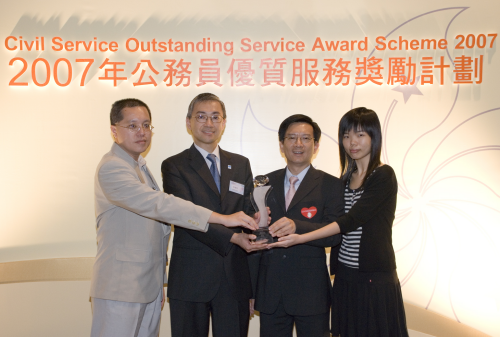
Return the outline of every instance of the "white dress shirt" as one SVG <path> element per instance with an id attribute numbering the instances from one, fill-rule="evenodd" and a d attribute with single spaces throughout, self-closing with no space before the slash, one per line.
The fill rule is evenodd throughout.
<path id="1" fill-rule="evenodd" d="M 295 176 L 299 179 L 298 180 L 295 184 L 295 190 L 297 191 L 301 183 L 309 169 L 311 165 L 307 167 L 297 175 L 293 175 L 289 170 L 287 166 L 286 171 L 284 182 L 284 189 L 285 199 L 290 186 L 290 177 Z"/>
<path id="2" fill-rule="evenodd" d="M 205 160 L 210 170 L 212 164 L 210 160 L 207 159 L 208 154 L 210 154 L 209 152 L 200 147 L 194 143 L 195 148 L 199 151 Z M 213 154 L 216 156 L 217 169 L 219 173 L 219 175 L 221 174 L 221 170 L 220 169 L 221 165 L 219 151 L 219 146 L 217 145 L 215 149 L 212 153 Z"/>

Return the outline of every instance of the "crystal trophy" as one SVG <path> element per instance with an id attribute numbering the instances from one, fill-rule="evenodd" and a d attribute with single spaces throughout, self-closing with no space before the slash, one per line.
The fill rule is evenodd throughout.
<path id="1" fill-rule="evenodd" d="M 250 198 L 255 211 L 260 213 L 259 229 L 255 230 L 253 233 L 256 237 L 255 242 L 263 242 L 263 241 L 271 243 L 273 239 L 269 232 L 268 223 L 269 215 L 266 207 L 267 205 L 267 198 L 272 188 L 271 186 L 264 186 L 269 182 L 269 178 L 263 175 L 255 176 L 254 183 L 254 191 L 251 193 Z"/>

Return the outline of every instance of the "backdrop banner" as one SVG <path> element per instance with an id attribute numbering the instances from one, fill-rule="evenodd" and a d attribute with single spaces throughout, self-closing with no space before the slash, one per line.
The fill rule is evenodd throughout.
<path id="1" fill-rule="evenodd" d="M 6 149 L 0 170 L 0 262 L 58 258 L 93 257 L 96 251 L 93 182 L 96 165 L 112 144 L 109 126 L 109 109 L 115 100 L 130 97 L 142 99 L 151 107 L 154 137 L 145 157 L 156 179 L 161 181 L 160 162 L 190 146 L 193 140 L 184 127 L 188 104 L 196 94 L 212 91 L 227 104 L 227 125 L 220 144 L 223 149 L 249 157 L 254 175 L 269 173 L 286 165 L 278 145 L 277 129 L 284 118 L 299 113 L 311 116 L 324 131 L 319 150 L 312 165 L 338 177 L 338 121 L 349 109 L 362 106 L 375 110 L 381 120 L 384 140 L 381 160 L 395 168 L 399 184 L 398 203 L 392 238 L 405 302 L 440 314 L 491 335 L 500 336 L 500 174 L 500 60 L 497 53 L 500 3 L 496 0 L 430 1 L 415 3 L 397 0 L 346 2 L 311 0 L 292 4 L 288 1 L 141 1 L 37 1 L 3 1 L 0 13 L 0 81 L 3 125 L 0 138 Z"/>

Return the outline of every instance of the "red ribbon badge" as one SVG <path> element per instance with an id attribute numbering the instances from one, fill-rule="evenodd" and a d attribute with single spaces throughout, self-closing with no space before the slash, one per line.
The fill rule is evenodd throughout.
<path id="1" fill-rule="evenodd" d="M 302 208 L 301 211 L 302 215 L 307 218 L 310 219 L 315 216 L 317 212 L 317 208 L 314 206 L 313 206 L 309 208 Z"/>

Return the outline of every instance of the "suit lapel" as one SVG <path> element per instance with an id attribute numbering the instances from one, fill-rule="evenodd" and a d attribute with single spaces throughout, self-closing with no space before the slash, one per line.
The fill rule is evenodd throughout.
<path id="1" fill-rule="evenodd" d="M 151 179 L 154 186 L 154 189 L 158 191 L 160 191 L 159 187 L 154 177 L 151 173 L 148 167 L 146 166 L 147 173 L 148 173 Z"/>
<path id="2" fill-rule="evenodd" d="M 116 143 L 113 143 L 112 147 L 110 152 L 114 155 L 123 160 L 134 170 L 137 175 L 137 177 L 144 185 L 145 181 L 143 175 L 137 162 L 128 154 Z"/>
<path id="3" fill-rule="evenodd" d="M 211 174 L 207 164 L 205 160 L 199 151 L 195 148 L 193 144 L 189 150 L 190 165 L 201 177 L 206 184 L 218 195 L 220 195 L 214 180 Z"/>
<path id="4" fill-rule="evenodd" d="M 297 203 L 305 197 L 318 185 L 319 181 L 319 174 L 316 169 L 314 169 L 311 164 L 309 169 L 294 196 L 289 205 L 288 210 L 292 209 Z"/>
<path id="5" fill-rule="evenodd" d="M 221 165 L 221 178 L 220 182 L 221 194 L 221 200 L 225 200 L 224 199 L 229 189 L 230 180 L 232 180 L 233 174 L 233 170 L 228 167 L 232 165 L 232 159 L 230 155 L 230 154 L 225 151 L 223 151 L 219 146 L 219 150 Z"/>
<path id="6" fill-rule="evenodd" d="M 146 164 L 145 169 L 147 170 L 147 174 L 148 174 L 154 186 L 154 189 L 157 191 L 161 191 L 154 177 L 149 169 Z M 164 238 L 168 235 L 170 234 L 170 227 L 168 226 L 166 226 L 166 224 L 162 222 L 159 223 L 161 223 L 164 234 Z M 164 247 L 167 247 L 168 245 L 168 240 L 166 246 L 163 242 Z"/>
<path id="7" fill-rule="evenodd" d="M 139 165 L 135 165 L 134 170 L 136 173 L 138 177 L 138 178 L 142 184 L 145 184 L 146 183 L 143 176 L 141 171 Z"/>
<path id="8" fill-rule="evenodd" d="M 272 186 L 274 190 L 273 192 L 275 195 L 277 203 L 281 206 L 284 213 L 286 212 L 285 206 L 284 185 L 284 181 L 286 172 L 286 168 L 277 173 L 276 180 L 277 181 L 272 182 Z"/>

